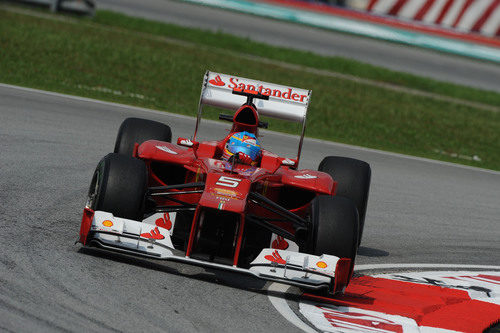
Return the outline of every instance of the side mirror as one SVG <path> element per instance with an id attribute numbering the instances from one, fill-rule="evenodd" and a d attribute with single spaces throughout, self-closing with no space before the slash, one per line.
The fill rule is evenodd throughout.
<path id="1" fill-rule="evenodd" d="M 183 138 L 179 137 L 177 141 L 177 145 L 178 145 L 182 146 L 196 149 L 199 145 L 199 142 L 193 141 L 189 139 L 185 138 Z"/>
<path id="2" fill-rule="evenodd" d="M 297 160 L 287 158 L 283 158 L 281 161 L 281 163 L 282 165 L 289 166 L 293 168 L 296 166 L 297 162 Z"/>

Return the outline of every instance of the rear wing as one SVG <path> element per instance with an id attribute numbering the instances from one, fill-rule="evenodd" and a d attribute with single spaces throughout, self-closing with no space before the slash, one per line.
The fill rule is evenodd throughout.
<path id="1" fill-rule="evenodd" d="M 208 105 L 235 111 L 247 101 L 245 96 L 233 94 L 233 89 L 250 90 L 269 96 L 269 100 L 257 99 L 253 100 L 259 115 L 289 121 L 302 123 L 302 130 L 298 150 L 297 161 L 294 167 L 298 167 L 306 125 L 306 117 L 312 90 L 307 90 L 298 88 L 280 85 L 224 74 L 207 71 L 205 74 L 202 86 L 198 111 L 196 127 L 193 139 L 195 141 L 202 113 L 203 105 Z"/>

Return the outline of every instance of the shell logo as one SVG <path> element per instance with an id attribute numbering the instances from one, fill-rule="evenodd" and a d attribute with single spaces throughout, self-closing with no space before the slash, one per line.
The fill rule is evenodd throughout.
<path id="1" fill-rule="evenodd" d="M 323 261 L 320 261 L 316 263 L 316 266 L 323 269 L 326 268 L 327 268 L 328 265 Z"/>
<path id="2" fill-rule="evenodd" d="M 106 220 L 102 222 L 102 225 L 106 227 L 111 227 L 113 226 L 113 222 L 109 220 Z"/>

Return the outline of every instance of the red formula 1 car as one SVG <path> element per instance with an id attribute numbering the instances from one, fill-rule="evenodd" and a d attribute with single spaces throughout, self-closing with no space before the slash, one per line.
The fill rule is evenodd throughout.
<path id="1" fill-rule="evenodd" d="M 319 171 L 298 169 L 308 106 L 311 95 L 310 91 L 211 72 L 207 72 L 203 82 L 195 131 L 192 139 L 179 138 L 176 144 L 171 143 L 171 130 L 167 125 L 145 119 L 127 118 L 119 129 L 114 151 L 103 158 L 98 165 L 91 181 L 87 204 L 82 219 L 79 241 L 86 246 L 95 246 L 137 255 L 247 273 L 264 279 L 286 283 L 312 289 L 328 288 L 331 293 L 342 292 L 351 278 L 357 249 L 361 239 L 368 196 L 371 170 L 367 163 L 349 158 L 334 156 L 325 157 L 319 166 Z M 302 132 L 296 158 L 285 158 L 260 148 L 245 154 L 236 153 L 227 158 L 230 139 L 239 133 L 246 133 L 245 138 L 258 138 L 258 128 L 267 126 L 260 116 L 302 123 Z M 220 141 L 197 141 L 197 134 L 204 105 L 232 110 L 232 115 L 220 114 L 219 119 L 233 122 L 230 133 Z M 258 158 L 248 160 L 253 151 Z M 247 143 L 240 135 L 237 140 Z"/>

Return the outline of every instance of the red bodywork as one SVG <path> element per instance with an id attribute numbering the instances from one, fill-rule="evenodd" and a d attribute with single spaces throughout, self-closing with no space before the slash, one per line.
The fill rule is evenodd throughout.
<path id="1" fill-rule="evenodd" d="M 184 190 L 175 190 L 181 194 L 164 197 L 155 197 L 156 206 L 165 206 L 182 205 L 174 200 L 197 205 L 191 227 L 186 254 L 189 257 L 196 241 L 196 235 L 199 228 L 200 212 L 204 209 L 214 209 L 234 213 L 238 218 L 235 234 L 233 265 L 237 265 L 246 215 L 250 214 L 263 217 L 279 219 L 279 215 L 249 200 L 248 196 L 251 191 L 261 194 L 270 200 L 284 206 L 289 211 L 303 218 L 308 214 L 310 202 L 316 195 L 323 194 L 334 195 L 336 184 L 328 174 L 313 170 L 295 170 L 282 164 L 284 158 L 263 149 L 260 165 L 256 167 L 242 164 L 234 164 L 220 159 L 224 145 L 231 132 L 227 137 L 219 141 L 213 141 L 194 143 L 193 147 L 187 148 L 167 142 L 151 140 L 145 142 L 138 147 L 137 157 L 145 161 L 149 171 L 149 187 L 173 185 L 169 181 L 169 176 L 162 175 L 162 170 L 170 170 L 174 168 L 183 176 L 182 183 L 189 183 L 205 182 L 203 193 L 182 193 Z M 274 221 L 274 225 L 294 235 L 296 231 L 292 223 L 285 221 Z M 294 191 L 300 198 L 295 198 L 293 204 L 284 203 L 280 198 L 286 191 Z M 233 124 L 233 129 L 242 130 L 238 124 Z M 177 183 L 182 179 L 175 179 Z"/>
<path id="2" fill-rule="evenodd" d="M 306 117 L 311 91 L 225 75 L 207 71 L 204 78 L 193 139 L 178 138 L 177 144 L 146 138 L 160 138 L 170 141 L 171 132 L 167 125 L 141 121 L 126 131 L 125 122 L 121 125 L 116 146 L 126 142 L 126 153 L 115 147 L 115 153 L 134 156 L 125 158 L 140 167 L 140 173 L 130 173 L 128 177 L 137 177 L 139 187 L 129 189 L 133 203 L 130 208 L 134 213 L 118 215 L 116 228 L 106 217 L 114 215 L 113 208 L 94 211 L 88 207 L 101 207 L 99 200 L 106 197 L 107 187 L 101 187 L 101 168 L 94 175 L 80 229 L 80 242 L 87 246 L 95 232 L 95 243 L 102 247 L 155 258 L 172 260 L 248 273 L 268 280 L 279 281 L 303 287 L 319 288 L 326 287 L 333 292 L 344 290 L 351 276 L 353 260 L 337 257 L 335 272 L 329 270 L 336 257 L 315 253 L 319 221 L 311 217 L 313 199 L 320 195 L 334 195 L 337 185 L 329 174 L 313 170 L 297 170 L 305 132 Z M 259 115 L 302 124 L 302 129 L 296 158 L 283 158 L 262 148 L 259 158 L 248 165 L 240 162 L 249 160 L 235 154 L 227 160 L 221 159 L 227 142 L 234 133 L 246 131 L 258 136 L 258 128 L 267 128 L 267 122 L 259 120 Z M 227 136 L 218 141 L 197 142 L 196 138 L 204 105 L 236 111 L 233 115 L 219 114 L 219 119 L 232 122 L 232 127 Z M 116 192 L 126 195 L 127 172 L 116 174 Z M 162 135 L 148 130 L 158 125 L 163 129 Z M 115 200 L 117 206 L 125 204 L 126 196 Z M 238 88 L 225 85 L 240 81 Z M 276 270 L 276 265 L 284 265 L 283 272 Z M 147 186 L 142 182 L 147 172 Z M 138 162 L 134 158 L 142 160 L 146 167 Z M 107 164 L 101 164 L 105 174 Z M 303 252 L 295 255 L 293 251 Z"/>

